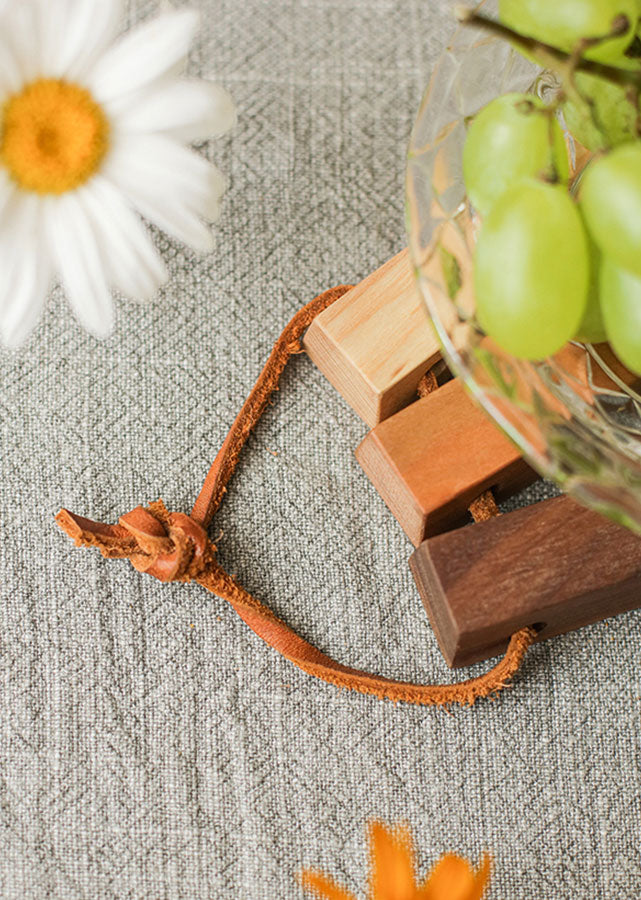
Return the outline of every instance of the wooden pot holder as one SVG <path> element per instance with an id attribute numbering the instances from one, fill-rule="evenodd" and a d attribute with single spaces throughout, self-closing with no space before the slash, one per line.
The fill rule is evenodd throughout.
<path id="1" fill-rule="evenodd" d="M 300 338 L 315 316 L 340 298 L 350 287 L 342 286 L 325 292 L 309 303 L 294 316 L 277 341 L 257 382 L 233 424 L 207 476 L 190 515 L 168 512 L 161 501 L 138 507 L 122 516 L 116 526 L 97 523 L 62 509 L 56 518 L 58 524 L 79 546 L 97 547 L 106 558 L 128 558 L 135 568 L 162 581 L 196 582 L 230 603 L 246 623 L 267 643 L 307 673 L 340 686 L 394 700 L 426 705 L 471 704 L 478 698 L 496 694 L 517 671 L 537 632 L 527 626 L 512 636 L 506 656 L 489 672 L 481 677 L 455 684 L 439 686 L 405 683 L 376 676 L 338 663 L 299 636 L 267 607 L 242 587 L 217 562 L 215 545 L 209 540 L 206 531 L 225 494 L 227 484 L 233 474 L 243 447 L 262 414 L 271 395 L 277 389 L 283 371 L 291 356 L 302 352 Z"/>
<path id="2" fill-rule="evenodd" d="M 250 628 L 272 647 L 308 674 L 337 685 L 390 700 L 425 705 L 472 705 L 477 699 L 497 694 L 517 672 L 532 642 L 637 606 L 641 581 L 641 543 L 634 535 L 563 497 L 499 517 L 493 493 L 504 483 L 514 490 L 535 477 L 497 430 L 464 395 L 456 381 L 441 387 L 432 372 L 421 381 L 421 399 L 379 423 L 356 452 L 362 465 L 418 548 L 410 563 L 446 661 L 454 667 L 505 653 L 497 665 L 480 677 L 448 685 L 413 684 L 385 678 L 342 665 L 302 638 L 222 568 L 206 531 L 222 501 L 242 449 L 270 399 L 291 356 L 303 352 L 300 339 L 317 316 L 357 289 L 342 285 L 324 292 L 300 310 L 286 326 L 212 465 L 190 514 L 168 512 L 161 500 L 125 513 L 116 525 L 100 524 L 62 509 L 55 520 L 77 546 L 96 547 L 107 558 L 128 558 L 135 568 L 162 581 L 196 582 L 230 603 Z M 468 508 L 476 525 L 456 529 Z M 591 553 L 604 561 L 603 565 L 585 566 L 585 558 Z M 452 459 L 461 448 L 466 459 L 453 468 Z M 393 474 L 378 484 L 382 470 Z M 458 404 L 465 402 L 464 412 L 457 414 Z M 562 552 L 558 539 L 564 528 Z"/>

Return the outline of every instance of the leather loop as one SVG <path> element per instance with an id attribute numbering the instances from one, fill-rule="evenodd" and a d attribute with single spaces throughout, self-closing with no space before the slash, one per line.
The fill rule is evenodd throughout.
<path id="1" fill-rule="evenodd" d="M 210 591 L 227 600 L 251 629 L 267 643 L 307 673 L 333 684 L 388 699 L 426 705 L 473 704 L 477 699 L 497 694 L 516 673 L 537 633 L 531 628 L 524 628 L 512 637 L 506 656 L 492 669 L 481 677 L 450 685 L 418 685 L 385 678 L 342 665 L 301 637 L 233 579 L 217 562 L 215 545 L 209 541 L 205 530 L 223 499 L 243 446 L 261 416 L 272 393 L 277 390 L 281 375 L 290 357 L 300 352 L 300 337 L 316 315 L 349 290 L 349 286 L 341 286 L 321 294 L 296 314 L 280 336 L 255 386 L 233 424 L 210 470 L 190 516 L 183 513 L 169 513 L 161 500 L 145 508 L 140 506 L 120 517 L 118 525 L 104 525 L 63 510 L 56 517 L 58 524 L 79 546 L 97 547 L 106 558 L 130 558 L 135 568 L 165 582 L 195 580 Z M 473 512 L 480 517 L 497 514 L 490 497 L 483 497 Z"/>

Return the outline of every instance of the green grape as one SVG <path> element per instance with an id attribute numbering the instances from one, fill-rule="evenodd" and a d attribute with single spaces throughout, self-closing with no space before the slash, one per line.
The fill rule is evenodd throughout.
<path id="1" fill-rule="evenodd" d="M 607 155 L 591 163 L 581 181 L 580 196 L 581 206 L 589 231 L 600 250 L 620 266 L 641 277 L 641 144 L 636 142 L 622 145 Z"/>
<path id="2" fill-rule="evenodd" d="M 607 341 L 607 335 L 603 321 L 602 313 L 600 305 L 600 296 L 598 291 L 590 291 L 588 298 L 588 306 L 585 314 L 574 340 L 587 344 L 597 344 Z"/>
<path id="3" fill-rule="evenodd" d="M 602 261 L 600 283 L 603 318 L 608 338 L 615 353 L 623 364 L 637 374 L 641 374 L 641 278 L 619 267 L 605 256 Z"/>
<path id="4" fill-rule="evenodd" d="M 603 316 L 600 301 L 600 290 L 597 282 L 596 284 L 591 284 L 589 289 L 586 310 L 574 339 L 581 342 L 589 344 L 596 344 L 607 340 L 607 334 L 603 320 Z"/>
<path id="5" fill-rule="evenodd" d="M 600 300 L 600 278 L 602 255 L 587 231 L 586 232 L 590 269 L 590 276 L 586 309 L 582 320 L 575 336 L 575 340 L 585 343 L 598 343 L 608 340 L 603 321 Z"/>
<path id="6" fill-rule="evenodd" d="M 584 54 L 588 58 L 604 62 L 617 62 L 633 39 L 637 27 L 640 13 L 638 0 L 499 0 L 499 17 L 508 26 L 521 33 L 570 52 L 582 38 L 604 36 L 611 31 L 614 20 L 621 15 L 626 15 L 632 25 L 626 34 L 592 48 Z"/>
<path id="7" fill-rule="evenodd" d="M 591 101 L 592 105 L 574 99 L 566 101 L 563 110 L 567 125 L 573 136 L 588 149 L 595 152 L 599 150 L 620 145 L 636 138 L 636 123 L 638 111 L 634 104 L 626 95 L 626 88 L 593 74 L 585 72 L 577 72 L 575 76 L 576 86 L 582 96 Z M 638 60 L 634 62 L 634 68 L 639 68 Z"/>
<path id="8" fill-rule="evenodd" d="M 463 155 L 463 171 L 468 195 L 478 210 L 485 216 L 494 203 L 507 188 L 524 176 L 550 175 L 566 183 L 569 176 L 569 162 L 562 129 L 554 116 L 546 111 L 544 103 L 538 97 L 516 93 L 510 93 L 495 99 L 480 111 L 469 128 Z"/>
<path id="9" fill-rule="evenodd" d="M 581 218 L 567 190 L 532 179 L 525 179 L 508 190 L 494 206 L 484 223 L 476 247 L 475 285 L 478 319 L 483 328 L 505 350 L 518 357 L 540 359 L 553 354 L 575 335 L 586 309 L 589 275 L 588 244 Z"/>

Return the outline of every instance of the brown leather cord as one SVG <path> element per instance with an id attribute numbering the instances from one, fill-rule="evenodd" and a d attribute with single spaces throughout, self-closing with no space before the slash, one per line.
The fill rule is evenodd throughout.
<path id="1" fill-rule="evenodd" d="M 205 530 L 221 503 L 243 447 L 262 414 L 271 395 L 278 387 L 281 375 L 291 356 L 302 352 L 300 338 L 315 316 L 342 296 L 350 286 L 341 286 L 323 293 L 296 314 L 280 336 L 257 382 L 233 424 L 210 470 L 190 515 L 168 512 L 161 500 L 145 508 L 139 507 L 121 517 L 117 525 L 103 525 L 73 514 L 63 509 L 56 517 L 58 524 L 80 546 L 97 547 L 106 558 L 129 558 L 134 567 L 163 581 L 196 582 L 230 603 L 243 620 L 267 643 L 308 674 L 337 685 L 391 700 L 426 705 L 446 706 L 451 704 L 472 705 L 477 699 L 497 694 L 516 673 L 536 635 L 533 629 L 525 628 L 512 637 L 505 657 L 492 669 L 481 677 L 450 685 L 424 685 L 403 682 L 377 676 L 338 663 L 298 635 L 266 606 L 251 595 L 222 568 L 216 559 L 216 547 L 209 539 Z"/>
<path id="2" fill-rule="evenodd" d="M 469 510 L 476 524 L 501 515 L 495 500 L 494 496 L 491 491 L 487 491 L 470 504 Z"/>
<path id="3" fill-rule="evenodd" d="M 438 382 L 435 374 L 431 368 L 424 375 L 419 382 L 417 390 L 418 396 L 422 398 L 426 397 L 438 388 Z"/>

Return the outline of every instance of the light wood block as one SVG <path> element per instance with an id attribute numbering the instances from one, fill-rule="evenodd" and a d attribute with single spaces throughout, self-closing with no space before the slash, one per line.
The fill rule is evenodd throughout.
<path id="1" fill-rule="evenodd" d="M 358 462 L 416 547 L 429 536 L 465 523 L 469 504 L 487 489 L 494 488 L 498 499 L 510 495 L 533 481 L 538 477 L 522 458 L 517 450 L 486 415 L 466 394 L 460 382 L 456 378 L 375 427 L 355 451 Z"/>
<path id="2" fill-rule="evenodd" d="M 575 503 L 569 497 L 560 497 L 429 539 L 411 556 L 410 565 L 433 628 L 447 662 L 453 667 L 466 665 L 504 653 L 511 635 L 528 624 L 539 627 L 538 641 L 641 606 L 641 540 L 626 529 Z"/>
<path id="3" fill-rule="evenodd" d="M 440 356 L 439 346 L 415 284 L 407 250 L 403 250 L 318 316 L 307 331 L 303 345 L 309 356 L 360 417 L 371 427 L 389 417 L 415 399 L 418 381 Z"/>

